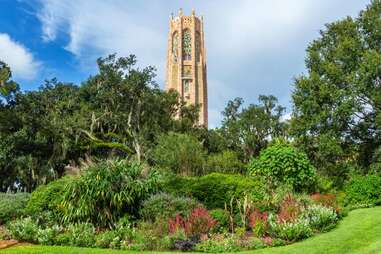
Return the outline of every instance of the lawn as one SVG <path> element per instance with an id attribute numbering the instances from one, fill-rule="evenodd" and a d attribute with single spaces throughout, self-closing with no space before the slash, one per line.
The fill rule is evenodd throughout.
<path id="1" fill-rule="evenodd" d="M 337 228 L 327 233 L 319 235 L 298 243 L 283 247 L 269 248 L 253 251 L 241 252 L 251 254 L 302 254 L 306 253 L 311 254 L 340 254 L 344 253 L 359 254 L 364 254 L 381 253 L 381 206 L 376 208 L 360 209 L 350 212 L 348 216 L 341 222 Z M 5 254 L 33 254 L 38 253 L 55 254 L 94 254 L 133 253 L 158 253 L 156 252 L 138 252 L 96 249 L 65 247 L 40 246 L 34 245 L 32 246 L 23 246 L 10 248 L 1 252 Z M 173 253 L 175 252 L 161 252 L 164 253 Z"/>

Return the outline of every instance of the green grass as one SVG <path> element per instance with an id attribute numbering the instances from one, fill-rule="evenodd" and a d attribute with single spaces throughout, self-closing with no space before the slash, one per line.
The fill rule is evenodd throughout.
<path id="1" fill-rule="evenodd" d="M 254 254 L 318 254 L 372 254 L 381 253 L 381 206 L 375 208 L 361 209 L 350 212 L 349 215 L 340 222 L 338 227 L 331 231 L 291 245 L 281 247 L 261 249 L 261 250 L 243 252 L 241 253 Z M 100 253 L 104 254 L 133 253 L 158 253 L 156 252 L 138 252 L 110 250 L 81 248 L 50 246 L 43 246 L 33 245 L 31 246 L 23 246 L 10 248 L 0 252 L 6 254 L 79 254 L 95 254 Z M 167 253 L 175 253 L 173 252 L 162 252 L 162 254 Z"/>

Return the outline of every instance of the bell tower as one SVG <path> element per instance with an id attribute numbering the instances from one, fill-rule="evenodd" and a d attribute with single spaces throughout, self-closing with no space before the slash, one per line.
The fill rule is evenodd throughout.
<path id="1" fill-rule="evenodd" d="M 199 121 L 199 125 L 208 126 L 208 108 L 207 85 L 207 75 L 206 60 L 204 42 L 203 16 L 197 17 L 193 9 L 190 16 L 184 16 L 181 8 L 176 18 L 171 15 L 169 25 L 169 30 L 167 56 L 166 77 L 166 90 L 176 90 L 179 94 L 181 99 L 190 104 L 196 104 L 200 105 Z"/>

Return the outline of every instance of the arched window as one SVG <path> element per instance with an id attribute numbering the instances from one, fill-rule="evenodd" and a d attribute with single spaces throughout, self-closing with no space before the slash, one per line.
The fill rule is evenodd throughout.
<path id="1" fill-rule="evenodd" d="M 178 53 L 179 37 L 177 32 L 174 32 L 172 38 L 172 52 L 173 62 L 176 63 L 178 62 Z"/>
<path id="2" fill-rule="evenodd" d="M 182 44 L 183 50 L 182 52 L 183 56 L 183 60 L 191 60 L 192 48 L 192 40 L 191 33 L 189 29 L 185 29 L 183 32 Z"/>
<path id="3" fill-rule="evenodd" d="M 191 80 L 189 79 L 183 79 L 183 93 L 187 96 L 190 92 Z"/>
<path id="4" fill-rule="evenodd" d="M 201 37 L 199 32 L 197 32 L 196 35 L 195 40 L 196 60 L 198 62 L 200 61 L 201 49 Z"/>

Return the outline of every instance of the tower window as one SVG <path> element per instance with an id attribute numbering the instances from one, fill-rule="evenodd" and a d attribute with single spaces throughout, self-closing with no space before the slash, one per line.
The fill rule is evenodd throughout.
<path id="1" fill-rule="evenodd" d="M 178 43 L 179 45 L 178 37 L 179 37 L 177 32 L 176 31 L 173 35 L 172 42 L 172 52 L 173 62 L 176 63 L 178 62 Z"/>
<path id="2" fill-rule="evenodd" d="M 186 94 L 190 92 L 190 90 L 191 80 L 189 79 L 184 79 L 183 82 L 183 90 L 184 94 Z"/>
<path id="3" fill-rule="evenodd" d="M 196 33 L 195 41 L 195 45 L 196 61 L 198 62 L 200 61 L 201 47 L 201 37 L 199 32 Z"/>
<path id="4" fill-rule="evenodd" d="M 192 38 L 191 33 L 189 29 L 185 29 L 183 32 L 183 36 L 182 40 L 183 46 L 183 60 L 191 60 L 192 48 L 192 42 L 191 44 Z"/>
<path id="5" fill-rule="evenodd" d="M 183 68 L 183 77 L 191 78 L 192 76 L 192 66 L 188 65 L 184 65 Z"/>

